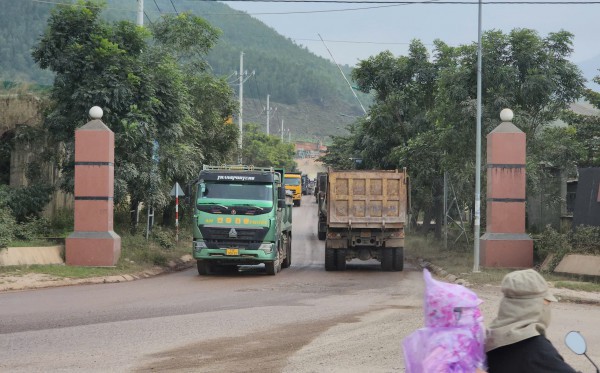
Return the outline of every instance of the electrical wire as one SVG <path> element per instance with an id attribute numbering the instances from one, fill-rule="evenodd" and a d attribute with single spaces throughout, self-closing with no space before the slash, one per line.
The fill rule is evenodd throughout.
<path id="1" fill-rule="evenodd" d="M 154 0 L 154 3 L 157 8 L 159 12 L 159 14 L 162 14 L 162 12 L 159 6 L 158 5 L 156 0 Z"/>
<path id="2" fill-rule="evenodd" d="M 174 9 L 176 14 L 179 15 L 179 13 L 176 8 L 173 2 L 173 0 L 170 0 L 171 4 L 172 4 L 173 8 Z"/>
<path id="3" fill-rule="evenodd" d="M 335 4 L 380 4 L 401 5 L 424 4 L 431 4 L 436 5 L 440 4 L 447 5 L 452 5 L 479 4 L 479 1 L 437 1 L 433 0 L 413 1 L 396 1 L 374 0 L 356 0 L 358 1 L 349 0 L 217 0 L 222 2 L 247 2 L 252 3 L 256 2 L 269 3 L 312 3 Z M 524 5 L 551 5 L 555 4 L 562 5 L 593 5 L 600 4 L 600 1 L 520 1 L 481 1 L 482 4 Z M 215 2 L 216 0 L 189 0 L 187 1 L 210 2 Z"/>

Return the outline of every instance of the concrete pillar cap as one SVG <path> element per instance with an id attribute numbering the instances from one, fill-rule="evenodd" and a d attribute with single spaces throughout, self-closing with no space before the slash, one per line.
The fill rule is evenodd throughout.
<path id="1" fill-rule="evenodd" d="M 514 116 L 513 110 L 506 108 L 500 112 L 500 119 L 504 122 L 511 122 Z"/>
<path id="2" fill-rule="evenodd" d="M 98 106 L 93 106 L 89 111 L 89 116 L 93 119 L 101 119 L 103 115 L 103 110 Z"/>

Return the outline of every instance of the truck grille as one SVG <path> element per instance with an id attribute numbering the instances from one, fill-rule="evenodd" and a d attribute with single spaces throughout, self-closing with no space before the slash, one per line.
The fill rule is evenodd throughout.
<path id="1" fill-rule="evenodd" d="M 213 249 L 228 247 L 233 247 L 243 249 L 251 249 L 256 250 L 263 242 L 269 228 L 249 228 L 227 227 L 212 227 L 200 226 L 199 228 L 208 248 Z M 236 237 L 230 237 L 231 228 L 235 229 Z"/>

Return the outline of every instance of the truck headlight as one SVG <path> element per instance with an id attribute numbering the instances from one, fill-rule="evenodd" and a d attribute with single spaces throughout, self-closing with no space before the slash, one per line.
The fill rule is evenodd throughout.
<path id="1" fill-rule="evenodd" d="M 273 250 L 273 244 L 271 243 L 264 243 L 260 245 L 259 250 L 265 251 L 263 252 L 265 253 L 271 253 Z"/>
<path id="2" fill-rule="evenodd" d="M 193 244 L 193 250 L 196 252 L 198 252 L 202 250 L 207 248 L 205 241 L 194 241 Z"/>

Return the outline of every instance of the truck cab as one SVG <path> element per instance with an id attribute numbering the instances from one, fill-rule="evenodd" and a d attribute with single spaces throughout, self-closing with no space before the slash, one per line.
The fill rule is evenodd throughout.
<path id="1" fill-rule="evenodd" d="M 207 275 L 218 269 L 236 269 L 240 265 L 254 265 L 264 263 L 267 274 L 274 275 L 282 269 L 290 266 L 291 262 L 292 217 L 291 202 L 286 196 L 283 180 L 284 171 L 271 168 L 257 168 L 250 166 L 209 166 L 205 165 L 199 175 L 196 192 L 193 234 L 193 256 L 197 261 L 199 275 Z"/>
<path id="2" fill-rule="evenodd" d="M 291 191 L 293 195 L 293 206 L 300 206 L 301 204 L 302 192 L 301 173 L 285 173 L 285 188 Z"/>

